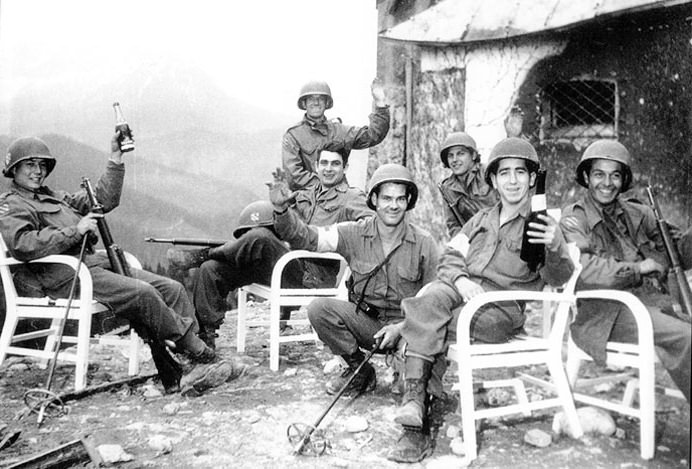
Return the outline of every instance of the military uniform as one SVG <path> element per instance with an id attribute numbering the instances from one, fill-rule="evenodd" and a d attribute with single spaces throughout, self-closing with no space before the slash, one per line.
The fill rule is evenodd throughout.
<path id="1" fill-rule="evenodd" d="M 280 236 L 289 242 L 293 248 L 317 251 L 332 251 L 341 254 L 346 260 L 352 272 L 352 284 L 351 301 L 332 299 L 315 299 L 307 307 L 310 321 L 321 340 L 337 355 L 352 355 L 360 348 L 371 349 L 374 344 L 373 335 L 386 324 L 400 322 L 403 318 L 400 306 L 402 299 L 414 296 L 420 288 L 434 278 L 438 257 L 438 249 L 431 235 L 407 221 L 402 240 L 392 248 L 394 252 L 386 264 L 370 278 L 370 274 L 384 261 L 385 256 L 375 217 L 353 222 L 343 223 L 319 229 L 305 224 L 289 210 L 282 214 L 275 214 L 275 226 Z M 362 297 L 363 304 L 378 311 L 371 316 L 356 310 L 356 303 Z"/>
<path id="2" fill-rule="evenodd" d="M 288 246 L 278 238 L 269 226 L 251 228 L 236 239 L 215 250 L 212 258 L 201 265 L 197 280 L 194 285 L 194 303 L 203 326 L 213 329 L 218 328 L 223 320 L 226 309 L 225 298 L 231 290 L 253 283 L 270 284 L 274 266 L 281 257 L 289 251 Z M 321 183 L 298 192 L 294 208 L 303 221 L 317 225 L 336 223 L 347 220 L 354 220 L 369 216 L 373 213 L 365 204 L 365 195 L 361 190 L 350 187 L 345 181 L 323 191 Z M 339 265 L 328 262 L 290 262 L 285 269 L 282 283 L 288 288 L 319 287 L 334 286 Z"/>
<path id="3" fill-rule="evenodd" d="M 91 245 L 84 261 L 89 268 L 92 277 L 94 299 L 110 307 L 116 315 L 126 318 L 138 333 L 160 343 L 167 339 L 176 342 L 191 329 L 195 333 L 197 326 L 193 308 L 182 285 L 172 280 L 142 270 L 132 269 L 132 278 L 122 276 L 111 271 L 106 255 L 94 254 Z M 24 262 L 52 254 L 64 254 L 78 256 L 82 237 L 77 230 L 77 224 L 91 209 L 85 189 L 73 194 L 61 191 L 54 191 L 44 186 L 35 192 L 31 192 L 13 183 L 10 191 L 0 196 L 0 231 L 12 256 Z M 17 267 L 14 273 L 25 295 L 60 297 L 67 295 L 74 271 L 67 266 L 47 264 L 28 264 Z M 99 180 L 95 188 L 96 196 L 107 212 L 118 206 L 123 183 L 124 165 L 109 161 L 105 173 Z"/>
<path id="4" fill-rule="evenodd" d="M 497 193 L 484 179 L 485 168 L 479 163 L 475 163 L 473 167 L 465 174 L 461 176 L 451 175 L 445 179 L 440 184 L 445 200 L 452 204 L 462 219 L 458 220 L 454 212 L 447 203 L 445 204 L 446 218 L 446 224 L 450 238 L 455 236 L 466 222 L 476 213 L 484 208 L 492 207 L 499 199 Z"/>
<path id="5" fill-rule="evenodd" d="M 444 373 L 444 355 L 449 341 L 455 341 L 456 323 L 463 301 L 454 284 L 461 277 L 466 277 L 482 286 L 485 291 L 512 290 L 541 291 L 546 283 L 553 285 L 562 285 L 568 280 L 574 269 L 565 240 L 560 235 L 556 250 L 546 249 L 546 262 L 537 272 L 531 271 L 526 263 L 519 258 L 524 224 L 530 210 L 530 200 L 525 204 L 516 215 L 500 226 L 500 204 L 477 213 L 449 243 L 441 258 L 437 273 L 437 280 L 426 288 L 425 294 L 402 301 L 402 307 L 406 320 L 401 334 L 407 343 L 407 354 L 421 357 L 436 363 L 429 386 L 429 393 L 439 396 L 442 391 L 440 369 Z M 480 341 L 491 343 L 504 342 L 523 330 L 525 318 L 523 302 L 495 303 L 475 315 L 471 323 L 471 336 Z"/>
<path id="6" fill-rule="evenodd" d="M 328 120 L 324 116 L 316 121 L 305 116 L 302 121 L 288 129 L 284 135 L 282 143 L 282 156 L 283 166 L 289 177 L 289 186 L 292 190 L 296 190 L 317 184 L 319 180 L 317 176 L 315 166 L 321 150 L 337 151 L 343 149 L 348 151 L 368 148 L 378 144 L 385 138 L 390 126 L 389 106 L 377 107 L 369 117 L 369 126 L 358 127 L 346 125 Z"/>
<path id="7" fill-rule="evenodd" d="M 582 252 L 581 260 L 583 267 L 577 289 L 617 289 L 632 292 L 647 306 L 651 316 L 654 334 L 654 343 L 662 363 L 689 402 L 690 394 L 690 325 L 662 311 L 672 311 L 672 297 L 661 294 L 653 275 L 642 276 L 638 264 L 646 258 L 652 258 L 664 267 L 669 264 L 653 211 L 647 206 L 618 198 L 607 212 L 597 207 L 589 194 L 579 201 L 563 209 L 561 224 L 567 239 L 576 243 Z M 575 342 L 599 363 L 604 363 L 606 358 L 606 344 L 608 340 L 630 342 L 636 340 L 637 328 L 633 317 L 622 303 L 603 300 L 581 300 L 578 304 L 578 313 L 571 327 L 572 336 Z M 690 259 L 682 263 L 690 266 Z"/>

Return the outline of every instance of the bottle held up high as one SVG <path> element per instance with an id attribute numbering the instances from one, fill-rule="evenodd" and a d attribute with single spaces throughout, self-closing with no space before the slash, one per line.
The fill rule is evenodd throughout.
<path id="1" fill-rule="evenodd" d="M 535 272 L 539 265 L 543 264 L 545 260 L 545 244 L 533 244 L 528 241 L 530 237 L 527 232 L 531 230 L 529 223 L 535 223 L 546 224 L 537 216 L 541 215 L 547 215 L 547 205 L 545 191 L 546 175 L 547 171 L 542 169 L 537 171 L 535 192 L 531 199 L 531 211 L 525 222 L 521 247 L 520 258 L 527 263 L 530 270 Z"/>
<path id="2" fill-rule="evenodd" d="M 131 129 L 125 119 L 121 109 L 119 103 L 115 102 L 113 106 L 115 113 L 115 121 L 116 119 L 115 129 L 120 132 L 119 143 L 121 152 L 125 153 L 135 149 L 135 143 L 133 138 Z"/>

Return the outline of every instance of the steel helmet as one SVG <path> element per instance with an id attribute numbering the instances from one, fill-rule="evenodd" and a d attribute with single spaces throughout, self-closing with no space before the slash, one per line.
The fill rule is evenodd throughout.
<path id="1" fill-rule="evenodd" d="M 9 178 L 13 178 L 13 172 L 11 171 L 19 162 L 34 158 L 38 158 L 46 160 L 47 166 L 47 172 L 46 176 L 50 174 L 56 165 L 56 160 L 51 154 L 49 149 L 45 142 L 38 138 L 34 137 L 24 137 L 16 140 L 9 146 L 5 161 L 5 166 L 3 170 L 3 175 Z"/>
<path id="2" fill-rule="evenodd" d="M 604 159 L 618 162 L 622 164 L 624 173 L 624 179 L 621 191 L 626 192 L 630 187 L 632 179 L 631 162 L 631 155 L 624 145 L 615 140 L 601 139 L 592 143 L 586 148 L 576 169 L 576 180 L 582 187 L 588 187 L 588 183 L 584 178 L 584 173 L 589 171 L 593 159 Z"/>
<path id="3" fill-rule="evenodd" d="M 260 200 L 251 203 L 244 208 L 241 212 L 238 219 L 238 226 L 233 232 L 234 237 L 238 238 L 251 228 L 263 226 L 273 226 L 273 205 L 268 201 Z"/>
<path id="4" fill-rule="evenodd" d="M 460 146 L 465 147 L 472 151 L 474 161 L 478 161 L 479 157 L 475 140 L 471 136 L 464 132 L 455 132 L 450 134 L 449 134 L 443 143 L 440 152 L 440 157 L 444 167 L 449 167 L 447 154 L 450 149 L 455 146 Z"/>
<path id="5" fill-rule="evenodd" d="M 374 173 L 371 179 L 367 197 L 367 206 L 373 210 L 376 209 L 371 199 L 373 195 L 382 184 L 387 183 L 401 183 L 407 186 L 410 199 L 407 206 L 407 210 L 414 209 L 418 196 L 418 189 L 408 168 L 399 164 L 390 163 L 380 166 Z"/>
<path id="6" fill-rule="evenodd" d="M 495 145 L 491 151 L 485 173 L 485 179 L 488 185 L 492 185 L 490 175 L 495 173 L 500 160 L 506 158 L 517 158 L 524 159 L 530 172 L 537 172 L 540 167 L 537 153 L 533 146 L 526 140 L 518 137 L 510 137 L 502 140 Z"/>
<path id="7" fill-rule="evenodd" d="M 321 95 L 326 96 L 327 100 L 326 105 L 326 109 L 330 109 L 333 105 L 333 101 L 329 85 L 323 81 L 312 81 L 303 85 L 300 91 L 300 94 L 297 103 L 299 109 L 306 110 L 305 102 L 304 98 L 310 95 Z"/>

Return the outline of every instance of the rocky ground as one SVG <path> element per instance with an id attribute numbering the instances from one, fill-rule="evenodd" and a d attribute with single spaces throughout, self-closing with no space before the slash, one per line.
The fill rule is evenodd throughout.
<path id="1" fill-rule="evenodd" d="M 399 400 L 390 390 L 391 372 L 382 356 L 373 360 L 378 373 L 377 391 L 352 400 L 341 399 L 321 424 L 328 446 L 323 456 L 294 456 L 286 434 L 287 427 L 294 422 L 312 424 L 332 400 L 324 393 L 325 365 L 332 356 L 327 350 L 312 343 L 291 343 L 282 346 L 280 372 L 271 372 L 268 367 L 267 331 L 255 328 L 248 336 L 247 353 L 239 358 L 248 367 L 242 377 L 210 390 L 198 397 L 162 396 L 160 384 L 154 381 L 138 386 L 101 393 L 69 403 L 69 414 L 58 418 L 50 418 L 38 429 L 35 414 L 16 419 L 25 412 L 22 395 L 27 389 L 44 386 L 47 372 L 28 361 L 11 358 L 0 369 L 0 439 L 13 431 L 21 431 L 17 442 L 0 451 L 0 468 L 4 468 L 78 438 L 84 438 L 92 446 L 117 445 L 126 453 L 116 465 L 123 468 L 184 468 L 267 467 L 326 468 L 463 467 L 465 459 L 453 452 L 460 425 L 458 410 L 448 414 L 437 438 L 434 454 L 420 464 L 400 465 L 387 460 L 386 455 L 401 431 L 392 419 Z M 638 421 L 614 416 L 618 430 L 614 436 L 589 435 L 578 441 L 554 435 L 546 448 L 524 443 L 525 434 L 534 429 L 551 435 L 552 411 L 529 418 L 515 417 L 486 421 L 479 437 L 479 457 L 470 467 L 559 468 L 676 468 L 689 466 L 690 427 L 689 406 L 682 400 L 661 396 L 657 405 L 657 454 L 653 461 L 644 461 L 639 458 Z M 90 370 L 90 385 L 125 377 L 126 359 L 119 351 L 97 347 Z M 222 357 L 234 356 L 236 310 L 229 312 L 222 330 L 218 351 Z M 69 389 L 73 378 L 70 367 L 58 367 L 54 389 Z M 355 418 L 365 419 L 367 429 L 354 433 L 348 431 Z M 254 314 L 268 314 L 265 304 L 253 307 Z M 445 379 L 449 391 L 456 375 L 450 372 Z M 154 372 L 151 360 L 144 363 L 144 373 Z"/>

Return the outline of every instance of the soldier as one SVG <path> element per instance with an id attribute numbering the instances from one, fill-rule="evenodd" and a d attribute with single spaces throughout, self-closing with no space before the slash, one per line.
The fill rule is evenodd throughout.
<path id="1" fill-rule="evenodd" d="M 690 402 L 690 324 L 675 317 L 672 312 L 674 299 L 662 291 L 660 279 L 667 271 L 669 263 L 652 208 L 638 202 L 620 197 L 632 185 L 631 157 L 629 151 L 620 142 L 609 140 L 598 140 L 587 147 L 576 169 L 576 181 L 588 190 L 579 201 L 563 209 L 561 225 L 567 239 L 576 243 L 581 250 L 582 273 L 576 289 L 621 289 L 633 293 L 646 305 L 651 317 L 655 347 L 661 362 L 685 397 Z M 606 341 L 633 342 L 637 337 L 637 327 L 634 318 L 623 304 L 604 300 L 579 300 L 577 316 L 571 326 L 572 339 L 598 363 L 606 363 Z M 683 258 L 683 265 L 691 266 L 692 258 Z"/>
<path id="2" fill-rule="evenodd" d="M 364 149 L 378 144 L 384 139 L 389 129 L 390 121 L 389 107 L 385 101 L 384 87 L 377 79 L 372 82 L 371 89 L 375 110 L 370 116 L 370 125 L 361 127 L 351 126 L 328 120 L 323 113 L 334 105 L 330 88 L 326 82 L 314 81 L 306 83 L 301 89 L 297 104 L 299 109 L 306 111 L 302 121 L 288 129 L 284 135 L 282 145 L 282 156 L 283 166 L 288 175 L 290 190 L 298 190 L 318 183 L 315 166 L 320 151 L 324 149 L 335 151 L 343 149 L 347 153 L 354 149 Z"/>
<path id="3" fill-rule="evenodd" d="M 210 347 L 215 347 L 216 330 L 220 327 L 226 310 L 225 299 L 231 290 L 253 283 L 270 284 L 274 265 L 290 248 L 275 234 L 273 217 L 273 207 L 268 201 L 257 201 L 248 205 L 240 214 L 238 226 L 233 233 L 235 239 L 219 247 L 190 250 L 168 250 L 168 258 L 174 266 L 184 269 L 200 267 L 193 289 L 193 299 L 199 318 L 202 338 Z M 365 194 L 359 189 L 349 187 L 345 177 L 345 171 L 348 166 L 348 154 L 343 150 L 339 153 L 324 151 L 319 156 L 318 174 L 319 179 L 317 184 L 295 194 L 295 203 L 293 208 L 302 220 L 318 225 L 325 225 L 348 220 L 356 220 L 370 216 L 374 213 L 365 205 Z M 328 263 L 292 262 L 285 269 L 282 281 L 290 288 L 334 286 L 339 266 Z M 286 307 L 281 314 L 282 322 L 290 319 L 290 312 Z"/>
<path id="4" fill-rule="evenodd" d="M 519 138 L 506 138 L 492 149 L 485 175 L 486 182 L 497 190 L 500 200 L 495 206 L 479 211 L 448 244 L 440 260 L 436 281 L 426 286 L 422 295 L 401 301 L 405 318 L 401 332 L 406 343 L 405 362 L 405 394 L 394 420 L 405 428 L 395 447 L 388 457 L 398 462 L 414 462 L 422 460 L 433 451 L 429 433 L 431 424 L 441 425 L 440 407 L 444 404 L 442 377 L 446 369 L 445 357 L 449 341 L 455 336 L 456 320 L 462 305 L 476 295 L 485 291 L 510 290 L 542 290 L 545 284 L 561 285 L 568 280 L 574 269 L 565 240 L 555 220 L 548 216 L 540 217 L 545 224 L 532 223 L 530 233 L 536 243 L 545 245 L 545 263 L 533 272 L 519 255 L 525 221 L 530 211 L 530 187 L 534 184 L 539 164 L 536 152 L 529 142 Z M 504 342 L 523 330 L 525 315 L 523 301 L 491 305 L 483 310 L 473 319 L 471 335 L 475 340 L 490 343 Z"/>
<path id="5" fill-rule="evenodd" d="M 431 235 L 409 222 L 405 214 L 416 205 L 418 189 L 407 168 L 396 164 L 385 164 L 376 170 L 372 178 L 367 200 L 369 208 L 375 210 L 376 216 L 359 221 L 320 227 L 304 224 L 288 207 L 292 195 L 280 172 L 275 173 L 274 183 L 270 185 L 270 197 L 274 206 L 275 226 L 279 235 L 297 249 L 338 252 L 345 258 L 353 273 L 349 287 L 349 301 L 327 298 L 313 300 L 307 307 L 310 322 L 319 337 L 335 354 L 343 357 L 348 367 L 341 376 L 327 382 L 327 393 L 334 394 L 345 385 L 364 358 L 363 349 L 372 349 L 377 340 L 381 338 L 379 349 L 388 350 L 395 348 L 399 340 L 403 316 L 400 307 L 402 299 L 414 296 L 425 283 L 433 279 L 438 259 L 438 249 Z M 345 393 L 355 394 L 374 389 L 376 382 L 375 370 L 367 363 L 352 381 Z"/>
<path id="6" fill-rule="evenodd" d="M 498 200 L 497 192 L 484 179 L 484 168 L 481 163 L 475 140 L 465 132 L 454 132 L 447 136 L 440 151 L 440 158 L 444 167 L 451 169 L 452 174 L 440 183 L 439 188 L 446 203 L 446 224 L 450 238 L 455 236 L 466 222 L 480 209 L 493 206 Z"/>
<path id="7" fill-rule="evenodd" d="M 195 319 L 195 311 L 182 285 L 174 281 L 143 270 L 132 269 L 132 278 L 112 273 L 107 255 L 94 252 L 93 246 L 96 242 L 97 219 L 103 216 L 90 212 L 90 202 L 84 189 L 73 194 L 52 190 L 42 184 L 57 164 L 46 143 L 36 137 L 26 137 L 15 140 L 9 147 L 3 175 L 13 180 L 10 190 L 0 196 L 0 231 L 12 256 L 23 262 L 53 254 L 79 255 L 82 238 L 89 235 L 88 254 L 83 261 L 92 274 L 94 299 L 109 306 L 117 316 L 126 318 L 140 335 L 150 342 L 153 357 L 166 392 L 177 392 L 180 388 L 181 368 L 167 352 L 165 343 L 174 344 L 177 351 L 187 351 L 195 363 L 209 363 L 215 358 L 215 353 L 197 337 L 198 325 Z M 18 282 L 25 290 L 24 295 L 62 297 L 67 295 L 74 272 L 67 266 L 39 264 L 24 264 L 14 272 Z M 95 187 L 96 195 L 107 213 L 117 207 L 120 200 L 125 170 L 116 132 L 111 141 L 111 154 L 104 173 Z"/>

